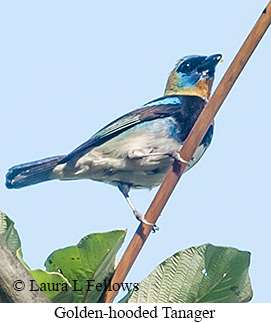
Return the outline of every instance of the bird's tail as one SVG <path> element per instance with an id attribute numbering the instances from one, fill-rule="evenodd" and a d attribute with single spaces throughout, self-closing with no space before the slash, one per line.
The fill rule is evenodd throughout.
<path id="1" fill-rule="evenodd" d="M 21 164 L 13 167 L 9 169 L 6 178 L 6 187 L 10 189 L 15 188 L 16 189 L 35 184 L 53 179 L 53 175 L 52 171 L 66 156 L 57 156 L 55 157 L 47 158 L 40 160 L 28 163 Z"/>

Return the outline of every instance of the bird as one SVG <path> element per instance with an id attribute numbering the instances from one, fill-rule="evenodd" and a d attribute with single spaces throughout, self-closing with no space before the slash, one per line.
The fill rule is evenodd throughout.
<path id="1" fill-rule="evenodd" d="M 56 156 L 14 166 L 9 169 L 6 176 L 6 188 L 11 189 L 16 189 L 35 184 L 56 179 L 62 180 L 89 179 L 117 186 L 125 198 L 136 218 L 140 221 L 155 228 L 156 225 L 145 220 L 144 216 L 135 207 L 129 195 L 130 189 L 152 188 L 160 185 L 164 179 L 167 172 L 175 160 L 186 162 L 186 171 L 195 165 L 200 159 L 210 144 L 213 136 L 214 123 L 212 123 L 190 161 L 183 160 L 179 153 L 184 142 L 197 119 L 210 97 L 216 66 L 222 59 L 221 53 L 208 56 L 198 55 L 188 55 L 179 60 L 168 77 L 164 95 L 148 102 L 136 109 L 116 119 L 97 132 L 85 142 L 66 155 Z"/>

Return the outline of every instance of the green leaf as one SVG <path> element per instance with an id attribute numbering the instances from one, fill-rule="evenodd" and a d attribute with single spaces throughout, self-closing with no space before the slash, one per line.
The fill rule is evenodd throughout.
<path id="1" fill-rule="evenodd" d="M 59 273 L 49 272 L 44 271 L 39 269 L 35 270 L 30 270 L 30 273 L 39 286 L 41 290 L 43 290 L 47 297 L 53 301 L 54 302 L 58 302 L 59 298 L 61 298 L 60 302 L 73 302 L 74 300 L 74 296 L 72 290 L 72 288 L 70 284 L 64 276 Z M 61 294 L 61 297 L 57 297 L 60 296 Z"/>
<path id="2" fill-rule="evenodd" d="M 116 255 L 123 242 L 127 231 L 121 230 L 116 230 L 111 232 L 90 234 L 81 239 L 77 245 L 58 250 L 52 253 L 48 258 L 45 263 L 47 271 L 59 272 L 69 281 L 74 291 L 76 302 L 97 302 L 114 271 L 116 259 Z"/>
<path id="3" fill-rule="evenodd" d="M 27 270 L 30 270 L 30 268 L 26 263 L 23 258 L 22 249 L 20 248 L 16 251 L 16 255 L 17 257 Z"/>
<path id="4" fill-rule="evenodd" d="M 23 257 L 21 246 L 21 242 L 17 231 L 14 226 L 14 222 L 4 213 L 0 210 L 0 233 L 3 237 L 11 251 L 14 252 L 23 265 L 29 270 L 30 270 L 29 266 L 24 262 Z"/>
<path id="5" fill-rule="evenodd" d="M 248 271 L 250 260 L 250 253 L 231 248 L 223 247 L 217 247 L 210 244 L 206 244 L 198 247 L 193 247 L 179 252 L 170 257 L 154 269 L 154 271 L 138 285 L 138 289 L 135 289 L 124 297 L 120 302 L 143 303 L 154 303 L 162 302 L 169 303 L 174 302 L 178 303 L 223 302 L 248 302 L 252 297 L 252 291 Z"/>
<path id="6" fill-rule="evenodd" d="M 16 253 L 16 252 L 21 246 L 21 244 L 19 236 L 16 229 L 14 227 L 14 223 L 6 214 L 1 211 L 0 212 L 0 235 L 2 235 L 8 246 L 12 252 Z"/>

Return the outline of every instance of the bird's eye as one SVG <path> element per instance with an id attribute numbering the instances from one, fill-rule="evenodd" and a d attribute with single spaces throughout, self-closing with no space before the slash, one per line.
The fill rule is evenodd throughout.
<path id="1" fill-rule="evenodd" d="M 195 69 L 204 61 L 205 57 L 201 56 L 203 57 L 196 57 L 185 59 L 178 67 L 176 71 L 178 73 L 184 73 L 184 74 L 192 72 Z"/>
<path id="2" fill-rule="evenodd" d="M 180 72 L 185 73 L 191 72 L 192 68 L 192 64 L 190 63 L 183 62 L 185 63 L 181 64 L 180 69 L 179 67 Z"/>
<path id="3" fill-rule="evenodd" d="M 177 73 L 181 72 L 182 73 L 190 73 L 194 68 L 195 63 L 194 65 L 191 61 L 189 61 L 185 60 L 184 62 L 180 64 L 176 71 Z"/>

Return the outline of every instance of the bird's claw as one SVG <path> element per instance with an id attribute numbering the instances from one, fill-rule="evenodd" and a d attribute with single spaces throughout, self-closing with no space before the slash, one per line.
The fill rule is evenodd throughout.
<path id="1" fill-rule="evenodd" d="M 136 219 L 145 224 L 148 225 L 152 226 L 152 232 L 154 233 L 158 231 L 159 229 L 159 228 L 156 224 L 148 222 L 144 217 L 142 214 L 137 211 L 134 211 L 134 216 L 135 214 Z"/>
<path id="2" fill-rule="evenodd" d="M 159 231 L 159 226 L 158 226 L 155 224 L 154 223 L 152 230 L 153 233 L 157 233 L 155 232 Z"/>

